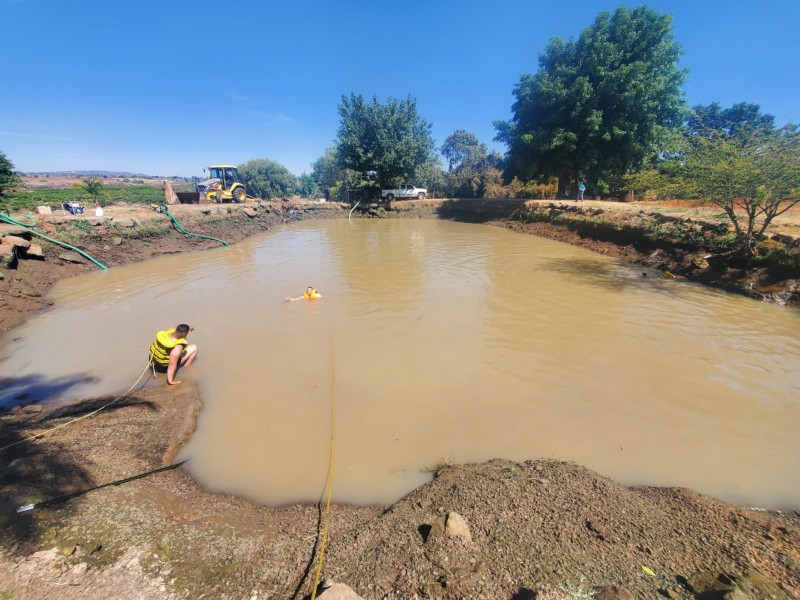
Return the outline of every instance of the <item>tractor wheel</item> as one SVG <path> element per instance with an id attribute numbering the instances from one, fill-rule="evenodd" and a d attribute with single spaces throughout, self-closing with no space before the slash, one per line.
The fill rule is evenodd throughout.
<path id="1" fill-rule="evenodd" d="M 394 195 L 390 193 L 391 194 L 387 194 L 386 199 L 386 200 L 390 202 L 394 200 Z"/>
<path id="2" fill-rule="evenodd" d="M 208 194 L 207 199 L 212 203 L 217 203 L 218 201 L 218 196 L 216 192 L 211 192 L 213 193 Z"/>
<path id="3" fill-rule="evenodd" d="M 238 186 L 232 193 L 233 200 L 238 203 L 243 203 L 246 199 L 246 192 L 244 188 Z"/>
<path id="4" fill-rule="evenodd" d="M 417 198 L 420 199 L 420 200 L 425 198 L 425 193 L 423 192 L 419 192 Z"/>

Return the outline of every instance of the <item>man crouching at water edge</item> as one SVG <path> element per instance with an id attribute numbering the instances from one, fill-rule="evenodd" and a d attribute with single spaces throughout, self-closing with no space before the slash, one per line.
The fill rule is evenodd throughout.
<path id="1" fill-rule="evenodd" d="M 311 286 L 309 286 L 306 290 L 302 296 L 296 297 L 286 297 L 284 301 L 291 301 L 291 302 L 304 299 L 310 300 L 320 298 L 322 298 L 322 295 L 318 293 L 316 289 Z"/>
<path id="2" fill-rule="evenodd" d="M 182 367 L 191 365 L 197 355 L 198 347 L 193 344 L 188 344 L 186 337 L 194 328 L 186 324 L 181 324 L 173 329 L 158 331 L 156 338 L 150 348 L 150 356 L 156 369 L 160 372 L 166 372 L 168 385 L 176 385 L 183 382 L 174 379 L 177 370 Z"/>

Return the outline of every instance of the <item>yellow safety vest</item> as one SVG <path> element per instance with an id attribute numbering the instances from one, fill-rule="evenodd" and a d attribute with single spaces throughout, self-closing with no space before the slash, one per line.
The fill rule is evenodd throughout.
<path id="1" fill-rule="evenodd" d="M 310 295 L 308 292 L 304 292 L 304 298 L 307 299 L 315 299 L 319 297 L 320 297 L 318 293 L 315 289 L 312 289 L 312 291 Z"/>
<path id="2" fill-rule="evenodd" d="M 156 338 L 150 348 L 150 354 L 155 363 L 162 365 L 168 365 L 171 351 L 178 345 L 188 345 L 185 338 L 174 339 L 171 335 L 176 330 L 174 329 L 160 331 L 156 334 Z"/>

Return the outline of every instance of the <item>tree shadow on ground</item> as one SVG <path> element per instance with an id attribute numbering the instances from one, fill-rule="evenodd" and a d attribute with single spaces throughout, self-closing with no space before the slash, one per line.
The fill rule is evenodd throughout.
<path id="1" fill-rule="evenodd" d="M 96 381 L 95 377 L 85 374 L 51 378 L 38 374 L 16 377 L 0 379 L 0 407 L 7 408 L 24 404 L 38 403 L 49 399 L 58 397 L 68 390 L 80 384 L 90 383 Z"/>
<path id="2" fill-rule="evenodd" d="M 2 535 L 0 546 L 26 554 L 37 549 L 43 534 L 56 521 L 70 515 L 74 509 L 69 502 L 56 504 L 49 508 L 18 513 L 19 508 L 30 503 L 41 503 L 93 487 L 98 484 L 81 464 L 76 452 L 68 443 L 60 442 L 57 433 L 36 439 L 30 439 L 40 433 L 67 423 L 72 419 L 82 417 L 110 403 L 114 396 L 88 400 L 46 412 L 24 407 L 0 413 L 0 528 Z M 129 396 L 107 406 L 105 411 L 115 411 L 127 407 L 138 406 L 156 411 L 155 403 Z"/>

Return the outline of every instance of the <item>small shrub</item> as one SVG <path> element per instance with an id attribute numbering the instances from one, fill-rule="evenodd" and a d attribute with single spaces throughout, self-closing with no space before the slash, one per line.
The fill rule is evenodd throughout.
<path id="1" fill-rule="evenodd" d="M 72 226 L 77 229 L 86 233 L 91 232 L 94 228 L 93 224 L 88 221 L 84 220 L 77 220 L 72 223 Z"/>
<path id="2" fill-rule="evenodd" d="M 756 254 L 753 261 L 758 264 L 762 264 L 783 269 L 797 269 L 800 265 L 800 253 L 782 245 L 776 246 L 765 244 L 758 244 L 756 247 Z"/>

